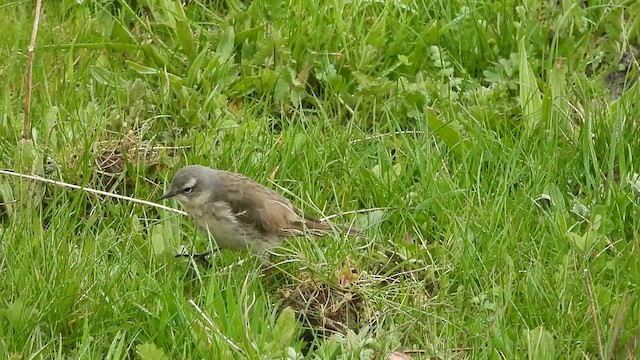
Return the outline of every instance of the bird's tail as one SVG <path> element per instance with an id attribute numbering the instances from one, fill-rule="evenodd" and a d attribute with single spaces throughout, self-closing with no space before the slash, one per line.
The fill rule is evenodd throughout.
<path id="1" fill-rule="evenodd" d="M 362 237 L 366 237 L 363 232 L 354 227 L 343 225 L 331 224 L 326 221 L 321 221 L 318 219 L 311 216 L 305 214 L 304 216 L 305 224 L 306 228 L 310 230 L 330 231 L 335 228 L 339 229 L 345 234 L 351 236 Z"/>

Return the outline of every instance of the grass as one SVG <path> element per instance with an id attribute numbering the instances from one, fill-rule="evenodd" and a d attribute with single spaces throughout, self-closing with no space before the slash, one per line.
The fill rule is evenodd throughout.
<path id="1" fill-rule="evenodd" d="M 637 98 L 638 4 L 632 1 L 542 2 L 445 1 L 441 2 L 208 2 L 64 0 L 43 5 L 33 72 L 31 143 L 21 141 L 27 48 L 33 24 L 33 2 L 15 1 L 0 4 L 4 25 L 0 30 L 0 167 L 149 200 L 157 198 L 180 166 L 197 163 L 242 173 L 279 190 L 307 212 L 319 216 L 338 214 L 337 223 L 353 223 L 367 232 L 368 240 L 335 235 L 317 240 L 298 238 L 277 249 L 271 260 L 277 266 L 265 273 L 249 254 L 221 252 L 210 269 L 173 256 L 183 244 L 190 250 L 206 250 L 207 242 L 188 218 L 132 203 L 8 177 L 0 177 L 0 358 L 180 359 L 197 358 L 384 358 L 390 351 L 403 351 L 415 358 L 570 358 L 621 359 L 634 351 L 640 328 L 638 245 L 640 224 L 640 133 Z M 354 215 L 349 210 L 384 208 Z"/>

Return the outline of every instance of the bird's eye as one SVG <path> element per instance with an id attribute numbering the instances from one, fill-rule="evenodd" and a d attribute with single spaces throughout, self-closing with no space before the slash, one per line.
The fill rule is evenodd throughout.
<path id="1" fill-rule="evenodd" d="M 193 188 L 194 187 L 186 187 L 188 188 L 184 188 L 183 191 L 186 194 L 188 194 L 192 192 Z"/>

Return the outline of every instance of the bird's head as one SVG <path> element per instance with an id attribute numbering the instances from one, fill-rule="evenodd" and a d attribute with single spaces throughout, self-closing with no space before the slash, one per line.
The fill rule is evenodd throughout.
<path id="1" fill-rule="evenodd" d="M 193 209 L 204 204 L 211 197 L 218 178 L 217 173 L 215 170 L 199 165 L 191 165 L 182 168 L 174 175 L 169 190 L 161 196 L 159 200 L 174 198 L 180 202 L 187 210 Z"/>

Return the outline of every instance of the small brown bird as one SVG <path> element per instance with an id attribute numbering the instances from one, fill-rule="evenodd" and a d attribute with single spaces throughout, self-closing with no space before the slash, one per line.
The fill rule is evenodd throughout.
<path id="1" fill-rule="evenodd" d="M 285 238 L 304 234 L 306 230 L 316 235 L 321 235 L 332 229 L 330 225 L 317 219 L 302 213 L 286 199 L 271 189 L 256 182 L 245 176 L 235 173 L 213 169 L 199 165 L 185 166 L 175 174 L 169 189 L 160 199 L 174 198 L 178 200 L 203 231 L 212 236 L 218 247 L 235 250 L 247 250 L 255 254 L 261 254 L 269 249 L 280 245 Z M 333 225 L 337 228 L 350 235 L 360 236 L 359 230 Z"/>

